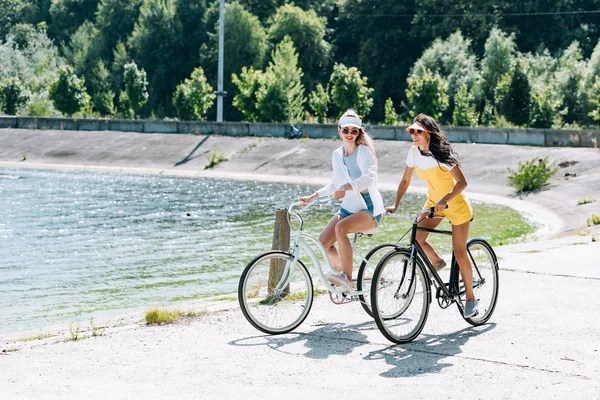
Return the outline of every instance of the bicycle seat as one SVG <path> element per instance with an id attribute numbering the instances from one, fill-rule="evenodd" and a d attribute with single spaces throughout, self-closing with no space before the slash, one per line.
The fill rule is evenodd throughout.
<path id="1" fill-rule="evenodd" d="M 377 231 L 377 227 L 374 228 L 360 232 L 358 232 L 358 235 L 361 236 L 365 236 L 372 237 L 373 234 Z"/>

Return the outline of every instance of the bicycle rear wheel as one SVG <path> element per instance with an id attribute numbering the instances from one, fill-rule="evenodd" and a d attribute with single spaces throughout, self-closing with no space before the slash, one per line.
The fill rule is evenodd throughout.
<path id="1" fill-rule="evenodd" d="M 476 316 L 464 319 L 469 323 L 475 326 L 481 325 L 489 320 L 494 310 L 497 303 L 499 284 L 499 273 L 498 269 L 497 258 L 491 246 L 484 239 L 471 239 L 467 245 L 468 254 L 471 262 L 473 277 L 473 289 L 475 297 L 478 301 L 478 313 Z M 462 309 L 459 305 L 459 310 L 462 315 Z"/>
<path id="2" fill-rule="evenodd" d="M 314 296 L 312 280 L 305 265 L 298 259 L 293 265 L 293 255 L 280 251 L 272 251 L 260 255 L 251 261 L 244 270 L 240 278 L 238 289 L 238 297 L 241 309 L 247 320 L 257 329 L 268 334 L 281 334 L 289 332 L 299 326 L 307 317 L 312 305 Z"/>
<path id="3" fill-rule="evenodd" d="M 417 338 L 424 326 L 428 315 L 431 298 L 429 279 L 421 261 L 417 259 L 414 271 L 410 263 L 410 252 L 405 249 L 400 249 L 386 255 L 379 264 L 374 273 L 371 289 L 371 303 L 373 316 L 380 331 L 387 339 L 395 343 L 407 343 Z"/>
<path id="4" fill-rule="evenodd" d="M 369 251 L 364 260 L 360 265 L 357 277 L 357 291 L 366 291 L 370 293 L 371 284 L 374 272 L 379 262 L 384 256 L 397 248 L 398 244 L 391 244 L 381 244 Z M 359 297 L 362 307 L 369 316 L 374 317 L 371 308 L 370 296 L 367 294 L 361 294 Z"/>

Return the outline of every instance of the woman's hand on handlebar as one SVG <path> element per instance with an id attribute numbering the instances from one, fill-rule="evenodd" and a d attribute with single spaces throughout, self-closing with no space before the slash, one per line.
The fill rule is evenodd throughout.
<path id="1" fill-rule="evenodd" d="M 307 206 L 309 204 L 316 198 L 315 194 L 313 194 L 309 196 L 299 197 L 298 199 L 300 203 L 300 207 L 303 208 Z"/>
<path id="2" fill-rule="evenodd" d="M 439 201 L 434 207 L 434 212 L 438 213 L 443 211 L 448 208 L 448 205 L 446 201 L 444 200 Z"/>
<path id="3" fill-rule="evenodd" d="M 398 207 L 399 206 L 389 206 L 391 207 L 386 207 L 386 214 L 393 214 L 397 211 Z"/>

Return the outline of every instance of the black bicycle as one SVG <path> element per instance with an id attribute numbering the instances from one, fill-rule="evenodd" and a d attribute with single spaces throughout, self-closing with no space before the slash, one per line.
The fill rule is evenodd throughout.
<path id="1" fill-rule="evenodd" d="M 385 255 L 378 264 L 373 274 L 370 297 L 373 316 L 379 329 L 386 338 L 395 343 L 407 343 L 418 337 L 426 323 L 432 298 L 431 287 L 435 286 L 435 296 L 440 307 L 444 309 L 455 303 L 462 316 L 465 299 L 465 290 L 461 280 L 457 261 L 453 252 L 448 282 L 444 281 L 433 266 L 416 239 L 417 231 L 424 231 L 436 234 L 453 235 L 450 231 L 420 227 L 417 223 L 426 218 L 443 218 L 434 215 L 434 208 L 422 210 L 417 214 L 411 227 L 403 237 L 411 231 L 409 247 L 396 246 L 395 250 Z M 497 258 L 490 244 L 482 238 L 471 238 L 466 245 L 473 271 L 473 291 L 479 303 L 479 310 L 476 315 L 465 319 L 469 323 L 476 326 L 486 323 L 491 316 L 497 303 L 499 279 Z"/>

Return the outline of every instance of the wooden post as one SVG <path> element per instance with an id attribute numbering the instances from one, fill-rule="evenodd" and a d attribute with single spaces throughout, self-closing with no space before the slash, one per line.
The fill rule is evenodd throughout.
<path id="1" fill-rule="evenodd" d="M 288 251 L 290 244 L 290 228 L 288 214 L 288 209 L 279 209 L 276 213 L 272 249 L 275 250 Z M 270 266 L 268 288 L 269 292 L 275 287 L 281 278 L 285 265 L 283 259 L 273 259 Z"/>

